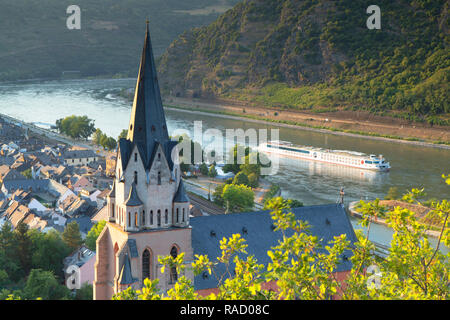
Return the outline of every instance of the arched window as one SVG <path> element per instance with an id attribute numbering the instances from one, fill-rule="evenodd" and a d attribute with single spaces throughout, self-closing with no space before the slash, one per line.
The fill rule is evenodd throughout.
<path id="1" fill-rule="evenodd" d="M 166 208 L 165 213 L 165 224 L 168 224 L 168 211 Z"/>
<path id="2" fill-rule="evenodd" d="M 171 267 L 170 272 L 170 284 L 172 284 L 176 283 L 178 277 L 176 267 Z M 178 252 L 177 248 L 174 246 L 173 246 L 170 252 L 170 254 L 174 259 L 177 258 Z"/>
<path id="3" fill-rule="evenodd" d="M 142 255 L 142 281 L 144 281 L 144 279 L 149 278 L 150 280 L 150 253 L 148 249 L 145 249 Z"/>
<path id="4" fill-rule="evenodd" d="M 113 204 L 111 207 L 112 214 L 112 218 L 116 217 L 115 216 L 115 207 Z"/>
<path id="5" fill-rule="evenodd" d="M 151 210 L 150 213 L 150 225 L 153 225 L 153 210 Z"/>
<path id="6" fill-rule="evenodd" d="M 142 213 L 142 225 L 145 226 L 146 220 L 145 218 L 147 217 L 145 217 L 146 213 L 145 215 L 145 210 L 143 210 Z"/>
<path id="7" fill-rule="evenodd" d="M 134 156 L 134 161 L 137 162 L 137 153 L 135 153 Z"/>
<path id="8" fill-rule="evenodd" d="M 185 208 L 183 208 L 182 211 L 182 222 L 185 222 Z"/>
<path id="9" fill-rule="evenodd" d="M 161 185 L 161 173 L 159 170 L 158 175 L 158 179 L 157 177 L 158 181 L 157 179 L 158 185 Z"/>
<path id="10" fill-rule="evenodd" d="M 161 212 L 159 209 L 157 212 L 157 226 L 160 227 L 161 225 Z"/>
<path id="11" fill-rule="evenodd" d="M 135 219 L 134 224 L 135 222 L 135 227 L 139 226 L 138 225 L 138 214 L 139 213 L 135 212 Z"/>
<path id="12" fill-rule="evenodd" d="M 134 182 L 137 186 L 138 182 L 138 176 L 137 171 L 134 171 Z"/>
<path id="13" fill-rule="evenodd" d="M 131 213 L 128 213 L 128 227 L 131 227 Z"/>
<path id="14" fill-rule="evenodd" d="M 179 220 L 179 208 L 177 208 L 176 211 L 176 221 L 178 224 Z"/>
<path id="15" fill-rule="evenodd" d="M 158 161 L 162 160 L 161 159 L 161 155 L 162 154 L 158 153 Z"/>

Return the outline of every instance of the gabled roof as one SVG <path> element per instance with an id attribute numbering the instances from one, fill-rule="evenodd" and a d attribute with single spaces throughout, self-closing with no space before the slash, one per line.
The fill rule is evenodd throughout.
<path id="1" fill-rule="evenodd" d="M 115 178 L 113 181 L 112 189 L 105 195 L 111 198 L 115 198 Z M 103 192 L 98 196 L 98 197 L 103 194 Z M 107 190 L 108 189 L 104 190 L 107 191 Z"/>
<path id="2" fill-rule="evenodd" d="M 131 258 L 138 258 L 139 256 L 138 254 L 136 240 L 134 239 L 128 239 L 127 242 L 128 247 L 129 247 Z"/>
<path id="3" fill-rule="evenodd" d="M 124 204 L 127 206 L 139 206 L 143 204 L 141 200 L 139 198 L 137 194 L 136 187 L 135 183 L 133 182 L 131 186 L 129 196 L 127 200 L 126 200 Z"/>
<path id="4" fill-rule="evenodd" d="M 181 180 L 179 184 L 178 189 L 174 197 L 173 202 L 180 203 L 190 202 L 189 201 L 189 199 L 185 191 L 183 180 Z"/>
<path id="5" fill-rule="evenodd" d="M 282 238 L 282 231 L 273 231 L 273 222 L 269 211 L 258 211 L 260 212 L 237 213 L 222 215 L 192 217 L 189 222 L 192 227 L 192 245 L 194 255 L 206 255 L 212 260 L 221 255 L 219 242 L 225 237 L 229 237 L 239 232 L 248 244 L 247 252 L 255 257 L 259 264 L 267 265 L 271 260 L 267 254 L 271 247 L 276 246 Z M 302 207 L 291 209 L 298 220 L 307 221 L 311 227 L 310 232 L 320 240 L 322 245 L 326 245 L 335 236 L 347 233 L 347 239 L 352 243 L 357 241 L 353 228 L 342 206 L 338 204 L 325 205 Z M 214 276 L 209 274 L 204 276 L 200 275 L 194 278 L 195 290 L 217 287 L 218 281 Z M 351 252 L 345 252 L 346 257 L 342 257 L 342 262 L 336 271 L 346 271 L 351 269 Z M 217 274 L 222 275 L 226 272 L 223 265 L 218 265 Z M 287 237 L 293 233 L 286 232 Z"/>
<path id="6" fill-rule="evenodd" d="M 133 278 L 131 270 L 131 266 L 128 254 L 125 254 L 124 263 L 120 272 L 119 281 L 120 284 L 123 285 L 129 285 L 134 283 L 135 281 L 136 283 L 136 279 Z"/>

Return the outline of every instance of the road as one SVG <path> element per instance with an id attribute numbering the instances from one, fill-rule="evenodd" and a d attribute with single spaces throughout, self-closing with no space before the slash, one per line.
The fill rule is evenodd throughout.
<path id="1" fill-rule="evenodd" d="M 41 135 L 49 139 L 65 144 L 69 145 L 73 147 L 77 147 L 92 150 L 98 154 L 102 155 L 104 157 L 108 156 L 109 153 L 101 148 L 92 145 L 88 142 L 81 141 L 73 139 L 69 137 L 55 132 L 50 130 L 39 127 L 31 123 L 28 123 L 23 121 L 4 114 L 0 113 L 0 117 L 1 117 L 7 122 L 22 128 L 27 129 L 31 132 Z"/>

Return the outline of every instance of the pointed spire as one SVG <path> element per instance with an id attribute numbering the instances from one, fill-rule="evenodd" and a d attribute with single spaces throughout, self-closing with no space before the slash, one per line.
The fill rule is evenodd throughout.
<path id="1" fill-rule="evenodd" d="M 131 186 L 130 192 L 128 198 L 125 202 L 124 204 L 127 206 L 138 206 L 143 205 L 142 201 L 139 198 L 137 194 L 136 188 L 136 184 L 133 182 Z"/>
<path id="2" fill-rule="evenodd" d="M 183 180 L 181 180 L 178 187 L 177 191 L 174 197 L 173 202 L 178 203 L 189 202 L 189 198 L 186 193 L 185 190 L 183 182 Z"/>
<path id="3" fill-rule="evenodd" d="M 127 139 L 133 143 L 137 144 L 143 158 L 147 165 L 153 150 L 156 140 L 164 146 L 169 140 L 167 128 L 157 76 L 156 66 L 153 53 L 149 29 L 149 22 L 147 19 L 146 24 L 146 32 L 144 46 L 142 53 L 138 77 L 135 92 L 130 123 L 128 129 L 128 134 Z"/>

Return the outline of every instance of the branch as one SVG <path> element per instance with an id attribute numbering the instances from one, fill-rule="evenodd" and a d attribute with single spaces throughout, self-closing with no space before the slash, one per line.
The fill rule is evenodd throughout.
<path id="1" fill-rule="evenodd" d="M 444 232 L 447 221 L 449 215 L 449 211 L 446 215 L 442 228 L 440 234 L 437 245 L 436 250 L 435 250 L 433 255 L 430 260 L 426 265 L 427 268 L 431 263 L 435 257 L 439 249 L 439 248 L 443 233 Z"/>

